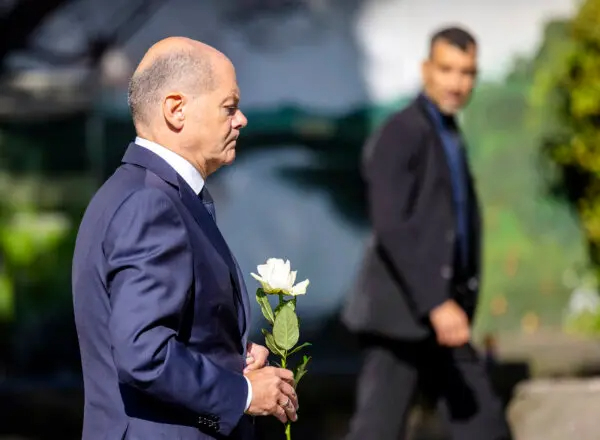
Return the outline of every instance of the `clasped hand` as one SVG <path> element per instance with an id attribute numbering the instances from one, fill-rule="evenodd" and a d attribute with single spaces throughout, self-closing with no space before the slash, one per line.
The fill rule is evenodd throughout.
<path id="1" fill-rule="evenodd" d="M 294 380 L 293 373 L 286 369 L 266 366 L 269 352 L 265 347 L 249 342 L 247 353 L 246 366 L 244 374 L 251 383 L 252 391 L 252 399 L 249 407 L 246 412 L 251 415 L 259 416 L 274 415 L 283 423 L 297 420 L 298 398 L 294 388 Z"/>

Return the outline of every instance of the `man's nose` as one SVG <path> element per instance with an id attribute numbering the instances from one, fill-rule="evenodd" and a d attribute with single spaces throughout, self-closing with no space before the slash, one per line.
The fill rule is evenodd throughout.
<path id="1" fill-rule="evenodd" d="M 238 110 L 235 117 L 234 122 L 234 128 L 239 129 L 243 128 L 247 125 L 248 121 L 246 117 L 241 110 Z"/>

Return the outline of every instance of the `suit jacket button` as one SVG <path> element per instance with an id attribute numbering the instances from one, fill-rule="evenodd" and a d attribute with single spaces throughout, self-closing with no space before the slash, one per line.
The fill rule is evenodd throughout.
<path id="1" fill-rule="evenodd" d="M 453 230 L 448 230 L 446 233 L 446 239 L 449 243 L 453 242 L 455 238 L 455 234 Z"/>
<path id="2" fill-rule="evenodd" d="M 476 277 L 472 277 L 468 280 L 467 284 L 468 288 L 473 291 L 474 291 L 478 288 L 478 284 L 479 284 L 478 280 Z"/>
<path id="3" fill-rule="evenodd" d="M 448 265 L 443 265 L 441 269 L 441 274 L 442 278 L 449 280 L 451 279 L 453 275 L 453 271 L 451 267 Z"/>

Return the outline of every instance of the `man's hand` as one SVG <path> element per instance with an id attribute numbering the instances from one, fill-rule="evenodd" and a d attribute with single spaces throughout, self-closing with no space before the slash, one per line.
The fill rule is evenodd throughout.
<path id="1" fill-rule="evenodd" d="M 264 367 L 267 363 L 267 359 L 269 355 L 269 351 L 266 347 L 252 342 L 248 342 L 247 349 L 246 366 L 244 370 L 244 375 L 250 371 L 256 370 Z"/>
<path id="2" fill-rule="evenodd" d="M 248 414 L 257 416 L 273 415 L 279 419 L 282 423 L 286 423 L 288 420 L 295 421 L 297 420 L 296 412 L 298 407 L 298 399 L 293 386 L 293 374 L 290 370 L 272 367 L 265 367 L 263 368 L 251 371 L 245 375 L 249 379 L 252 389 L 252 400 L 247 411 Z"/>
<path id="3" fill-rule="evenodd" d="M 437 340 L 440 345 L 455 347 L 461 346 L 469 342 L 470 338 L 470 330 L 467 316 L 463 309 L 453 300 L 449 299 L 431 311 L 429 317 L 437 336 Z"/>

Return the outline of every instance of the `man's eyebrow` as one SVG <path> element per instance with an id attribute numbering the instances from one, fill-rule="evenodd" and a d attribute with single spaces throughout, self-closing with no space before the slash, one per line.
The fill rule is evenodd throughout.
<path id="1" fill-rule="evenodd" d="M 237 104 L 240 100 L 239 92 L 235 91 L 233 91 L 221 102 L 224 103 L 230 100 L 232 100 Z"/>

